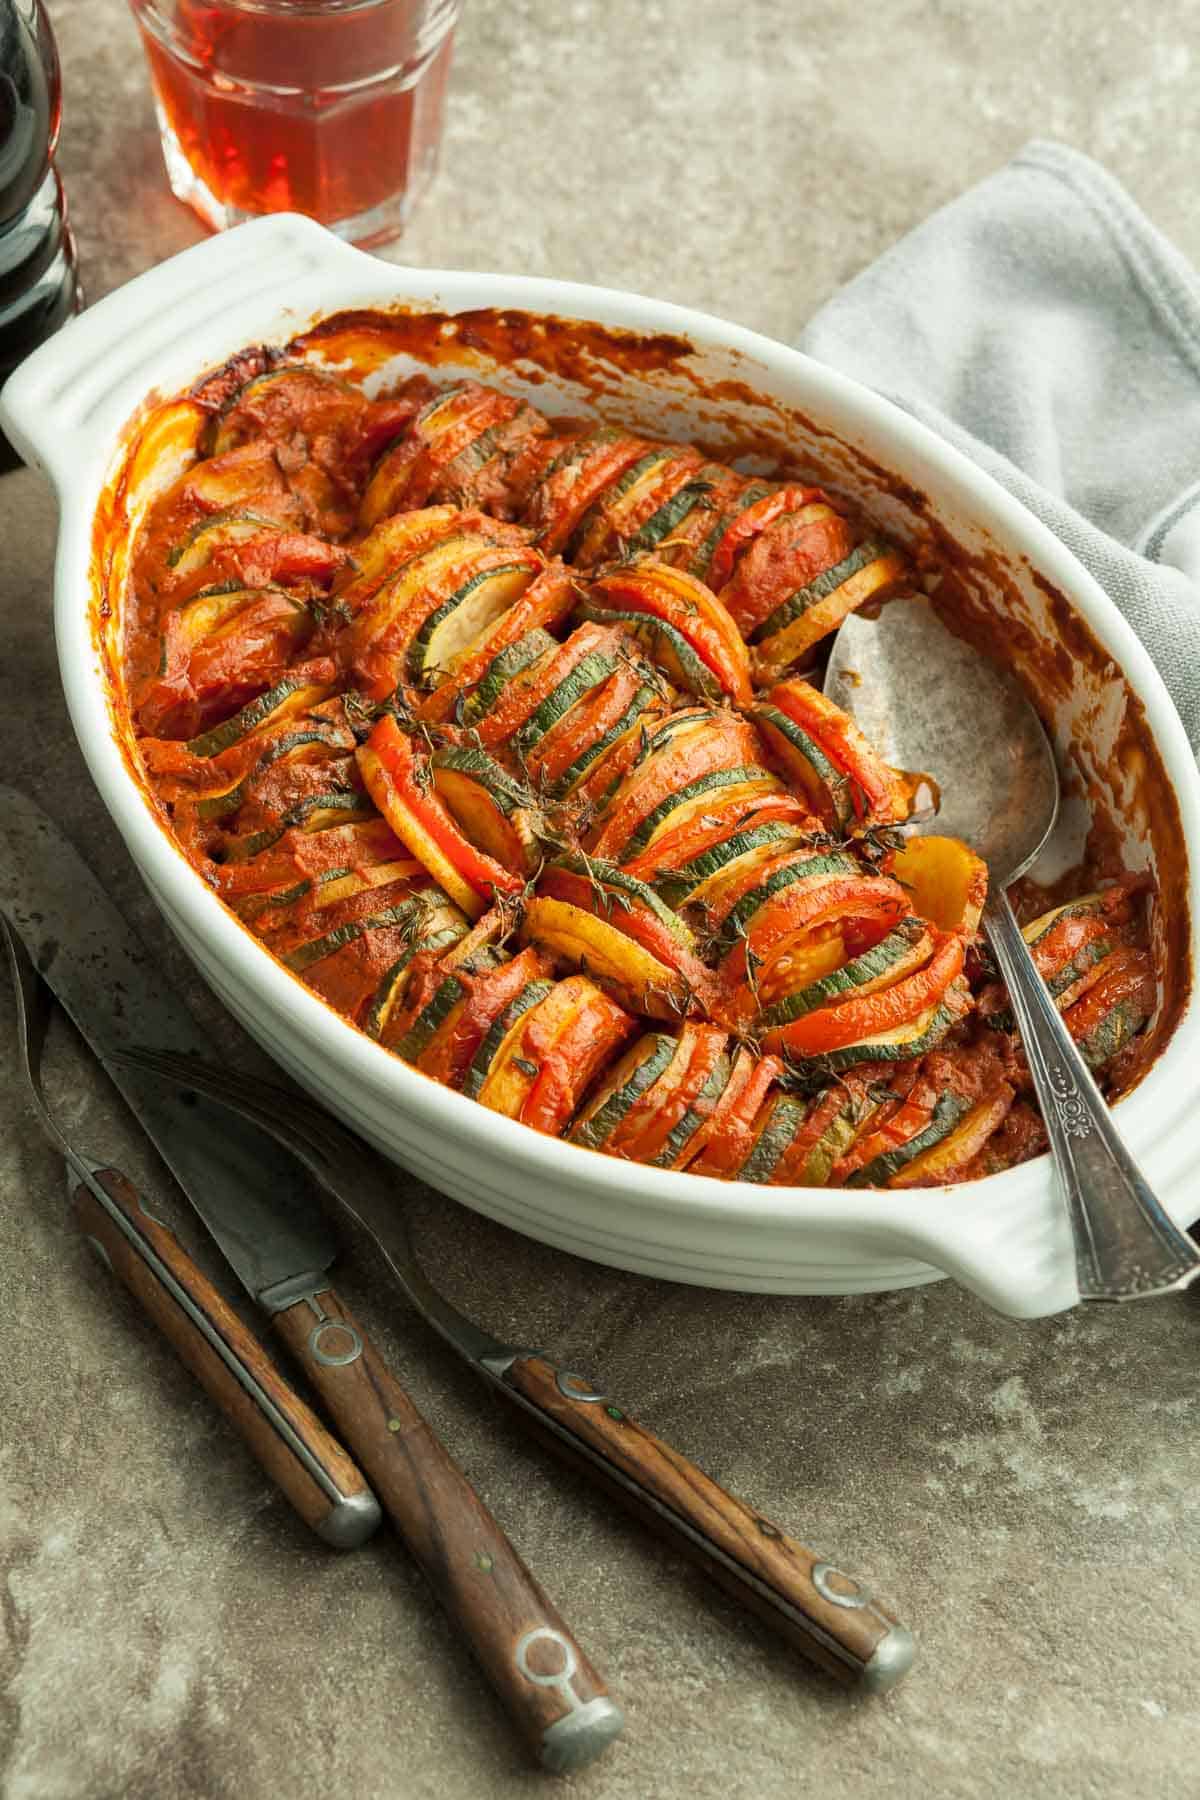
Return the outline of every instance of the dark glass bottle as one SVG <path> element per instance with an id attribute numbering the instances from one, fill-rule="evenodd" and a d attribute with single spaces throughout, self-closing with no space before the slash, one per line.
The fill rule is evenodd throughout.
<path id="1" fill-rule="evenodd" d="M 61 79 L 56 47 L 42 0 L 0 0 L 0 380 L 80 307 L 81 300 L 62 187 L 53 164 L 61 112 Z M 8 467 L 17 459 L 0 436 L 0 467 Z"/>

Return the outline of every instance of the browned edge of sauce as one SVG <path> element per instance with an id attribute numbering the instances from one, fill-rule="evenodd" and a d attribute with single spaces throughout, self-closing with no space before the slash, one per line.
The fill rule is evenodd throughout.
<path id="1" fill-rule="evenodd" d="M 628 411 L 631 378 L 660 403 L 683 397 L 706 424 L 700 432 L 689 424 L 689 440 L 714 455 L 817 481 L 869 512 L 871 494 L 888 503 L 890 532 L 900 538 L 919 564 L 942 575 L 933 603 L 948 626 L 1016 674 L 1038 710 L 1072 689 L 1078 665 L 1099 680 L 1124 687 L 1124 715 L 1102 776 L 1116 793 L 1122 771 L 1136 770 L 1136 800 L 1144 813 L 1158 883 L 1160 1008 L 1121 1066 L 1118 1093 L 1136 1086 L 1171 1038 L 1186 1008 L 1192 985 L 1187 858 L 1177 801 L 1140 701 L 1069 598 L 1026 564 L 1027 577 L 1042 595 L 1054 629 L 1040 631 L 1020 590 L 1014 558 L 995 544 L 982 553 L 967 549 L 936 517 L 929 497 L 854 444 L 734 374 L 710 380 L 694 364 L 704 357 L 688 339 L 507 308 L 482 308 L 452 313 L 398 303 L 390 307 L 342 311 L 317 320 L 277 349 L 239 349 L 222 368 L 199 372 L 189 394 L 260 355 L 304 357 L 364 379 L 401 354 L 432 369 L 452 363 L 473 367 L 483 379 L 511 376 L 533 385 L 570 383 L 581 395 L 581 410 L 624 423 L 637 423 Z M 144 776 L 131 723 L 123 708 L 123 679 L 110 628 L 120 605 L 120 553 L 129 533 L 129 479 L 141 434 L 156 410 L 184 396 L 150 394 L 122 432 L 94 520 L 89 604 L 93 635 L 108 690 L 113 734 L 131 776 L 171 838 L 163 807 Z M 1074 893 L 1119 872 L 1121 831 L 1103 789 L 1076 763 L 1073 783 L 1085 796 L 1092 820 L 1084 862 L 1067 877 Z M 1003 596 L 1002 620 L 981 596 L 986 584 Z M 723 358 L 727 369 L 747 360 L 731 350 Z"/>

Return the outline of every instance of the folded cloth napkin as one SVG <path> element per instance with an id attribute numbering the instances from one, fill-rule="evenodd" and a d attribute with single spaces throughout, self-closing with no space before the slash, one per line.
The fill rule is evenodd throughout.
<path id="1" fill-rule="evenodd" d="M 1050 527 L 1097 579 L 1142 639 L 1175 702 L 1196 753 L 1200 756 L 1200 278 L 1101 167 L 1065 146 L 1035 140 L 1007 166 L 940 210 L 848 285 L 813 318 L 799 346 L 886 395 L 974 459 Z"/>

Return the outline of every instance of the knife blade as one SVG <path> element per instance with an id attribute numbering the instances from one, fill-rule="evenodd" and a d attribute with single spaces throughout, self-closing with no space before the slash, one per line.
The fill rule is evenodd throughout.
<path id="1" fill-rule="evenodd" d="M 382 1513 L 357 1467 L 290 1385 L 165 1223 L 154 1217 L 133 1185 L 119 1169 L 83 1154 L 61 1129 L 43 1091 L 40 1074 L 42 1041 L 49 1007 L 48 991 L 37 975 L 24 942 L 2 912 L 0 930 L 14 977 L 19 1049 L 29 1099 L 49 1141 L 65 1155 L 74 1217 L 84 1236 L 156 1324 L 305 1522 L 335 1548 L 354 1548 L 376 1529 Z"/>
<path id="2" fill-rule="evenodd" d="M 339 1246 L 306 1191 L 300 1165 L 261 1133 L 203 1097 L 171 1090 L 120 1057 L 138 1043 L 211 1060 L 212 1051 L 181 999 L 171 991 L 87 865 L 52 821 L 26 795 L 0 786 L 0 907 L 27 946 L 39 971 L 105 1067 L 237 1274 L 304 1369 L 341 1434 L 362 1464 L 386 1510 L 542 1765 L 558 1773 L 581 1767 L 603 1751 L 623 1728 L 624 1716 L 566 1623 L 401 1386 L 326 1274 Z"/>

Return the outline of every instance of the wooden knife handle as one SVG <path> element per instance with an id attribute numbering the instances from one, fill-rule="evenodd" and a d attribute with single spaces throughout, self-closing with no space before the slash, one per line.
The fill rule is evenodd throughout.
<path id="1" fill-rule="evenodd" d="M 246 1443 L 265 1473 L 277 1484 L 301 1518 L 326 1542 L 338 1548 L 353 1548 L 365 1541 L 380 1523 L 381 1509 L 357 1466 L 281 1374 L 271 1358 L 188 1255 L 174 1234 L 148 1212 L 139 1193 L 119 1170 L 106 1167 L 93 1175 L 107 1197 L 107 1205 L 83 1182 L 73 1192 L 73 1207 L 77 1223 L 96 1251 L 155 1322 Z"/>
<path id="2" fill-rule="evenodd" d="M 805 1548 L 742 1501 L 730 1495 L 688 1459 L 640 1426 L 581 1374 L 557 1369 L 539 1355 L 518 1357 L 503 1379 L 533 1406 L 601 1457 L 624 1481 L 609 1477 L 605 1488 L 706 1570 L 721 1586 L 788 1638 L 800 1651 L 840 1681 L 877 1692 L 895 1685 L 911 1664 L 914 1643 L 908 1630 L 855 1579 Z M 570 1445 L 547 1433 L 545 1442 L 573 1462 Z M 599 1471 L 590 1457 L 583 1464 L 593 1479 Z"/>
<path id="3" fill-rule="evenodd" d="M 505 1707 L 543 1765 L 557 1773 L 579 1768 L 601 1753 L 623 1728 L 623 1713 L 608 1696 L 604 1682 L 491 1514 L 406 1394 L 343 1301 L 330 1289 L 277 1313 L 274 1324 L 304 1368 L 336 1426 L 361 1461 L 387 1513 L 430 1582 L 443 1607 L 465 1637 Z"/>

